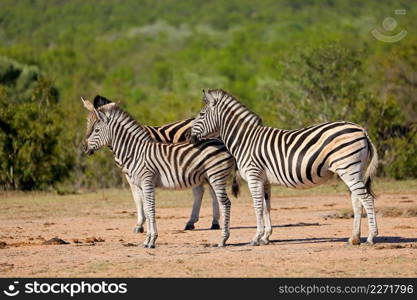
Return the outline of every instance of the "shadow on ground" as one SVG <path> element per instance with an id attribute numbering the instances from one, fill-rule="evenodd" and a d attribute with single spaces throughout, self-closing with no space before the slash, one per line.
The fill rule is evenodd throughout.
<path id="1" fill-rule="evenodd" d="M 301 223 L 289 224 L 273 225 L 272 228 L 277 228 L 292 227 L 296 227 L 315 226 L 320 226 L 329 225 L 327 224 L 313 223 L 309 223 L 299 222 Z M 230 227 L 231 230 L 248 229 L 256 229 L 256 226 L 239 226 L 235 227 Z M 194 231 L 203 231 L 214 230 L 209 228 L 205 228 L 203 229 L 194 229 Z"/>
<path id="2" fill-rule="evenodd" d="M 305 244 L 318 243 L 341 242 L 347 244 L 349 238 L 328 238 L 324 237 L 322 238 L 314 238 L 294 239 L 270 240 L 270 244 L 274 245 L 287 244 Z M 382 244 L 407 243 L 417 243 L 417 238 L 407 238 L 395 236 L 383 236 L 381 237 L 376 237 L 374 241 L 375 241 L 375 245 Z M 227 245 L 234 246 L 246 246 L 250 243 L 236 243 Z M 364 243 L 366 242 L 366 238 L 362 238 L 360 242 Z"/>

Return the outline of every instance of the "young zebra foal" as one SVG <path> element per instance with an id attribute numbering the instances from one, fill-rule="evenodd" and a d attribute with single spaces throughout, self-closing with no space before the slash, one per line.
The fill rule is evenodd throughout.
<path id="1" fill-rule="evenodd" d="M 193 119 L 191 118 L 159 126 L 154 126 L 142 125 L 149 133 L 153 140 L 163 143 L 176 143 L 188 141 Z M 194 199 L 190 217 L 185 226 L 185 230 L 193 230 L 195 227 L 194 223 L 198 222 L 204 191 L 204 185 L 200 185 L 192 189 L 193 200 Z M 210 186 L 209 191 L 212 198 L 212 210 L 213 214 L 212 219 L 212 223 L 210 229 L 220 229 L 219 221 L 220 213 L 217 198 Z M 143 232 L 143 226 L 145 219 L 143 211 L 143 207 L 141 199 L 138 200 L 137 193 L 133 192 L 133 196 L 137 207 L 138 221 L 136 226 L 133 232 Z M 95 102 L 107 104 L 108 100 L 100 96 L 95 98 Z M 125 176 L 131 187 L 132 191 L 134 191 L 135 187 L 131 185 L 128 176 Z M 90 116 L 95 119 L 95 113 Z"/>
<path id="2" fill-rule="evenodd" d="M 192 118 L 175 122 L 160 126 L 151 126 L 143 125 L 153 140 L 164 143 L 175 143 L 188 141 L 193 119 Z M 199 221 L 199 216 L 204 190 L 203 184 L 192 188 L 193 204 L 190 217 L 185 226 L 185 230 L 192 230 L 195 228 L 194 224 Z M 143 226 L 145 219 L 142 200 L 139 196 L 135 186 L 130 181 L 129 176 L 125 175 L 131 189 L 137 212 L 137 222 L 134 228 L 134 233 L 140 233 L 144 232 Z M 212 209 L 213 213 L 211 229 L 220 229 L 219 221 L 220 215 L 218 202 L 215 194 L 211 187 L 209 187 L 209 191 L 212 198 Z M 94 105 L 88 101 L 83 101 L 85 107 L 90 111 L 94 111 L 94 106 L 98 107 L 110 103 L 106 98 L 97 95 L 94 100 Z M 89 115 L 87 121 L 87 135 L 89 135 L 93 124 L 98 119 L 94 113 Z"/>
<path id="3" fill-rule="evenodd" d="M 248 109 L 230 94 L 222 90 L 210 90 L 202 93 L 205 106 L 195 120 L 191 132 L 191 141 L 196 142 L 204 137 L 219 137 L 236 160 L 240 175 L 247 181 L 252 196 L 257 219 L 257 233 L 251 241 L 251 245 L 268 244 L 272 230 L 270 218 L 270 184 L 277 184 L 298 189 L 314 187 L 325 182 L 336 173 L 348 187 L 350 191 L 354 214 L 353 234 L 349 240 L 350 244 L 359 244 L 362 206 L 366 209 L 369 226 L 368 244 L 373 244 L 374 237 L 378 234 L 374 206 L 374 197 L 371 191 L 371 178 L 377 166 L 377 153 L 365 129 L 353 123 L 341 121 L 319 124 L 295 130 L 285 130 L 263 126 L 261 118 Z"/>
<path id="4" fill-rule="evenodd" d="M 184 189 L 196 187 L 207 181 L 213 190 L 220 205 L 223 220 L 222 237 L 219 246 L 224 246 L 229 236 L 229 224 L 231 203 L 226 192 L 227 180 L 235 168 L 235 161 L 222 143 L 217 140 L 206 140 L 194 145 L 187 142 L 175 144 L 166 144 L 157 142 L 151 138 L 148 131 L 113 102 L 108 101 L 107 104 L 97 107 L 93 107 L 89 114 L 95 114 L 96 120 L 87 132 L 85 147 L 85 152 L 90 155 L 104 146 L 108 146 L 113 153 L 116 162 L 129 179 L 130 184 L 134 187 L 133 193 L 138 193 L 143 202 L 148 232 L 143 246 L 154 249 L 157 236 L 157 231 L 155 217 L 155 187 L 161 187 L 175 189 Z M 86 107 L 90 107 L 93 105 L 83 100 Z"/>
<path id="5" fill-rule="evenodd" d="M 159 126 L 152 126 L 142 125 L 149 133 L 154 140 L 163 143 L 176 143 L 188 141 L 190 135 L 193 118 L 191 118 Z M 195 227 L 195 223 L 199 221 L 199 216 L 204 190 L 203 184 L 192 188 L 193 199 L 194 200 L 190 217 L 185 226 L 185 230 L 193 230 Z M 209 191 L 212 198 L 212 210 L 213 214 L 212 219 L 212 223 L 210 229 L 220 229 L 219 220 L 220 215 L 218 202 L 213 190 L 209 186 Z"/>

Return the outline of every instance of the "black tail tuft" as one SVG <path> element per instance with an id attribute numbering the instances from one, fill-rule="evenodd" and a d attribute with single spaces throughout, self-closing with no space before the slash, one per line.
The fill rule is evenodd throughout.
<path id="1" fill-rule="evenodd" d="M 237 171 L 235 171 L 233 176 L 232 183 L 232 193 L 235 198 L 237 198 L 239 196 L 240 192 L 240 183 L 237 177 L 239 176 Z"/>

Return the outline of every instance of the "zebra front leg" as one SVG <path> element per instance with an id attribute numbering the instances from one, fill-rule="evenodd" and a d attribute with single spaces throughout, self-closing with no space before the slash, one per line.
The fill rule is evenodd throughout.
<path id="1" fill-rule="evenodd" d="M 253 203 L 256 216 L 257 220 L 257 231 L 249 245 L 256 246 L 260 245 L 260 241 L 264 233 L 265 228 L 264 227 L 264 222 L 263 218 L 264 210 L 264 186 L 263 182 L 258 179 L 254 178 L 254 179 L 249 178 L 248 183 L 249 188 L 253 199 Z"/>
<path id="2" fill-rule="evenodd" d="M 218 200 L 221 210 L 223 223 L 222 230 L 222 238 L 219 244 L 217 245 L 220 247 L 224 247 L 230 235 L 230 214 L 231 202 L 227 195 L 226 190 L 226 181 L 224 184 L 220 185 L 219 184 L 215 185 L 213 189 L 215 193 L 216 199 Z"/>
<path id="3" fill-rule="evenodd" d="M 270 215 L 271 207 L 271 187 L 268 183 L 268 185 L 264 185 L 264 205 L 263 216 L 265 224 L 265 231 L 263 236 L 261 239 L 260 243 L 264 245 L 270 244 L 269 243 L 269 238 L 272 233 L 272 228 Z"/>
<path id="4" fill-rule="evenodd" d="M 137 223 L 134 229 L 134 233 L 143 233 L 144 231 L 143 225 L 146 219 L 145 216 L 143 206 L 142 192 L 140 190 L 137 201 L 135 200 L 137 208 Z"/>
<path id="5" fill-rule="evenodd" d="M 128 175 L 126 175 L 126 178 L 130 186 L 133 198 L 136 206 L 137 214 L 137 223 L 133 231 L 135 233 L 142 233 L 144 232 L 143 225 L 145 221 L 145 218 L 143 208 L 142 192 L 141 188 L 135 185 L 132 181 Z"/>
<path id="6" fill-rule="evenodd" d="M 210 229 L 212 230 L 216 230 L 220 229 L 219 220 L 220 219 L 219 202 L 217 199 L 216 193 L 214 191 L 210 185 L 209 184 L 209 189 L 212 199 L 212 213 L 213 211 L 212 220 L 212 224 Z"/>
<path id="7" fill-rule="evenodd" d="M 185 230 L 191 230 L 195 229 L 194 223 L 195 224 L 199 219 L 199 215 L 201 207 L 202 199 L 204 191 L 204 189 L 202 185 L 195 187 L 192 189 L 193 197 L 194 200 L 191 215 L 185 227 Z"/>
<path id="8" fill-rule="evenodd" d="M 143 245 L 146 248 L 155 248 L 155 242 L 158 236 L 156 225 L 155 216 L 155 194 L 153 182 L 150 180 L 145 180 L 142 184 L 143 197 L 144 203 L 144 211 L 146 216 L 147 224 L 148 229 L 147 236 Z"/>

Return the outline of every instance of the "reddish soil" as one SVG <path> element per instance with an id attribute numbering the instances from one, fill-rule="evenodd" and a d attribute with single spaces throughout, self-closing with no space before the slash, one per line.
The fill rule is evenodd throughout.
<path id="1" fill-rule="evenodd" d="M 378 217 L 379 235 L 374 246 L 349 246 L 345 244 L 351 232 L 352 219 L 335 212 L 350 210 L 350 202 L 346 196 L 276 197 L 272 199 L 272 219 L 274 227 L 271 245 L 254 247 L 247 244 L 255 233 L 255 217 L 250 201 L 232 203 L 231 235 L 226 248 L 213 247 L 220 240 L 220 231 L 208 230 L 211 220 L 211 209 L 207 200 L 203 205 L 201 218 L 194 231 L 182 231 L 191 208 L 159 208 L 157 212 L 159 236 L 156 249 L 145 249 L 141 247 L 145 234 L 133 234 L 135 222 L 133 203 L 123 211 L 110 207 L 99 207 L 89 216 L 77 216 L 77 208 L 65 217 L 38 218 L 35 212 L 32 216 L 15 217 L 0 222 L 0 276 L 5 277 L 196 277 L 401 277 L 417 277 L 417 217 L 412 214 L 417 205 L 417 193 L 381 194 L 375 205 L 381 210 Z M 363 239 L 367 234 L 367 220 L 362 218 Z M 390 214 L 391 208 L 395 208 L 394 213 Z"/>

